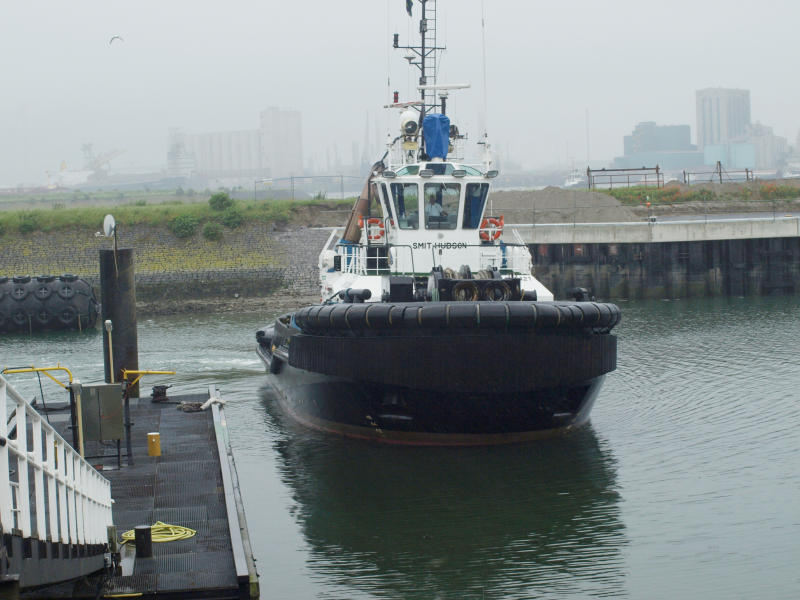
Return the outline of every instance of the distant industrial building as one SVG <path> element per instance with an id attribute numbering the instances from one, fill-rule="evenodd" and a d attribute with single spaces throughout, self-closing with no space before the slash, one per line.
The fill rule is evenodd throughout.
<path id="1" fill-rule="evenodd" d="M 788 151 L 788 143 L 786 138 L 774 135 L 772 128 L 759 123 L 751 124 L 750 91 L 741 89 L 709 88 L 696 91 L 697 127 L 698 148 L 703 151 L 705 165 L 714 165 L 718 161 L 727 169 L 779 170 L 785 164 Z"/>
<path id="2" fill-rule="evenodd" d="M 708 88 L 696 91 L 697 146 L 702 151 L 706 146 L 724 144 L 743 137 L 751 121 L 750 108 L 750 90 L 717 88 Z"/>
<path id="3" fill-rule="evenodd" d="M 650 121 L 637 124 L 632 133 L 624 137 L 624 155 L 614 159 L 613 167 L 626 169 L 658 166 L 665 171 L 680 171 L 705 165 L 711 167 L 718 162 L 727 170 L 779 170 L 785 167 L 789 150 L 787 140 L 774 134 L 771 127 L 751 123 L 750 90 L 717 88 L 707 88 L 696 91 L 697 146 L 690 144 L 690 125 L 660 126 Z"/>
<path id="4" fill-rule="evenodd" d="M 631 135 L 623 137 L 624 155 L 614 159 L 613 168 L 639 168 L 644 166 L 653 167 L 657 165 L 667 171 L 676 171 L 703 164 L 703 155 L 690 141 L 690 125 L 677 125 L 659 126 L 653 121 L 637 123 Z"/>
<path id="5" fill-rule="evenodd" d="M 185 133 L 181 128 L 171 128 L 168 135 L 167 168 L 170 175 L 198 180 L 223 182 L 233 184 L 238 180 L 251 180 L 255 178 L 280 177 L 303 174 L 302 149 L 302 122 L 300 111 L 281 110 L 274 107 L 261 111 L 259 129 L 206 133 Z"/>

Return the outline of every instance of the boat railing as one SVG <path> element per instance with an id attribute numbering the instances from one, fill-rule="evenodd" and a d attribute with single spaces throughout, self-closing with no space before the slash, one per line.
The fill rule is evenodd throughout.
<path id="1" fill-rule="evenodd" d="M 35 538 L 42 542 L 46 541 L 80 545 L 105 544 L 108 539 L 107 527 L 112 525 L 112 504 L 110 483 L 58 434 L 55 430 L 11 385 L 4 377 L 0 374 L 0 528 L 3 534 L 17 534 L 24 539 Z"/>
<path id="2" fill-rule="evenodd" d="M 340 257 L 340 272 L 358 275 L 383 275 L 392 273 L 388 257 L 388 248 L 384 245 L 340 243 L 335 246 L 335 251 Z"/>
<path id="3" fill-rule="evenodd" d="M 411 273 L 416 273 L 415 262 L 415 250 L 411 245 L 393 244 L 362 244 L 338 243 L 335 247 L 335 251 L 340 257 L 340 272 L 357 275 L 386 275 L 408 273 L 408 263 L 401 259 L 410 258 Z M 502 271 L 529 274 L 531 267 L 530 254 L 525 244 L 507 244 L 463 244 L 463 249 L 473 248 L 478 250 L 479 262 L 478 269 L 491 269 L 496 268 Z M 429 249 L 416 249 L 417 253 L 431 251 L 432 261 L 436 263 L 436 246 L 432 245 Z M 397 266 L 402 264 L 407 266 L 401 270 Z"/>

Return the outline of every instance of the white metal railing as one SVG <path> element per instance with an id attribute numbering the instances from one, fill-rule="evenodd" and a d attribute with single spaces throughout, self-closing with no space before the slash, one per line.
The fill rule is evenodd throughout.
<path id="1" fill-rule="evenodd" d="M 397 265 L 399 261 L 398 252 L 409 252 L 413 272 L 414 253 L 410 246 L 398 245 L 389 247 L 389 257 L 367 256 L 367 246 L 359 245 L 342 244 L 335 247 L 335 251 L 341 258 L 341 272 L 358 275 L 365 275 L 369 273 L 388 274 L 394 272 L 391 267 L 381 265 L 381 260 L 389 260 L 390 264 Z M 506 269 L 520 273 L 530 273 L 531 267 L 531 256 L 525 245 L 483 246 L 475 244 L 474 248 L 478 249 L 478 269 L 489 269 L 493 268 Z"/>
<path id="2" fill-rule="evenodd" d="M 0 374 L 0 528 L 3 533 L 17 533 L 24 538 L 34 537 L 40 540 L 70 544 L 105 544 L 108 538 L 107 527 L 112 525 L 111 484 L 72 448 L 38 412 Z M 10 435 L 9 427 L 16 432 Z"/>

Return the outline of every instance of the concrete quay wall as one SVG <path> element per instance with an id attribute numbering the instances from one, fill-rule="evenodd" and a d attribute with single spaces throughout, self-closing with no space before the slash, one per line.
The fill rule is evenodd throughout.
<path id="1" fill-rule="evenodd" d="M 690 228 L 665 228 L 643 242 L 638 231 L 633 235 L 619 236 L 617 231 L 596 230 L 608 241 L 582 241 L 590 238 L 580 235 L 568 238 L 569 242 L 552 241 L 554 237 L 538 236 L 539 243 L 529 244 L 533 258 L 535 276 L 554 292 L 557 298 L 566 298 L 573 287 L 585 287 L 596 297 L 605 299 L 678 298 L 727 295 L 732 296 L 786 294 L 800 291 L 800 238 L 796 234 L 781 236 L 787 224 L 783 223 L 768 231 L 760 224 L 740 224 L 742 236 L 716 239 L 712 234 L 706 239 L 696 235 L 698 230 Z M 669 231 L 683 233 L 677 240 L 668 238 Z"/>
<path id="2" fill-rule="evenodd" d="M 524 242 L 530 244 L 628 243 L 695 242 L 714 240 L 756 239 L 794 237 L 800 236 L 800 217 L 789 216 L 776 218 L 710 219 L 606 223 L 568 223 L 525 225 L 509 225 L 508 227 L 515 230 Z"/>
<path id="3" fill-rule="evenodd" d="M 534 274 L 560 298 L 567 298 L 572 287 L 585 287 L 602 299 L 645 298 L 672 298 L 698 296 L 792 293 L 800 291 L 800 221 L 796 218 L 715 220 L 582 224 L 507 225 L 505 241 L 521 240 L 528 244 L 534 260 Z M 189 239 L 176 239 L 165 227 L 120 227 L 118 247 L 133 247 L 138 301 L 150 302 L 187 299 L 259 298 L 277 291 L 294 295 L 315 296 L 318 292 L 318 254 L 331 232 L 327 229 L 303 228 L 290 231 L 277 231 L 264 224 L 250 224 L 226 233 L 221 241 L 204 240 L 199 234 Z M 0 276 L 75 273 L 99 288 L 99 249 L 112 247 L 112 240 L 95 236 L 94 229 L 0 236 Z"/>

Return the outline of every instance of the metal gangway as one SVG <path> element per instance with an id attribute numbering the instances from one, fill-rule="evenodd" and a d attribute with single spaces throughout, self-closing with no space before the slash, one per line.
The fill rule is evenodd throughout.
<path id="1" fill-rule="evenodd" d="M 0 549 L 0 598 L 11 592 L 68 581 L 102 570 L 105 566 L 105 554 L 108 549 L 108 527 L 112 526 L 111 484 L 69 445 L 36 409 L 0 374 L 0 534 L 2 538 Z"/>

